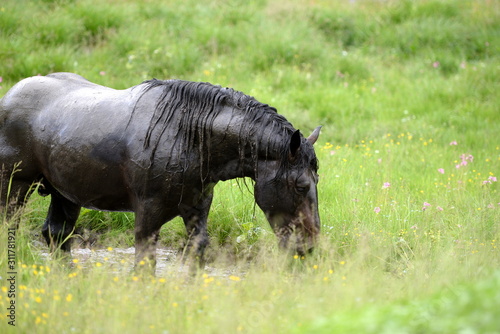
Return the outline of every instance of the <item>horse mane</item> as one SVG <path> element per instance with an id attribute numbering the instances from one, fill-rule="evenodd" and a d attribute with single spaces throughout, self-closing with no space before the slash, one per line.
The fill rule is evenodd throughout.
<path id="1" fill-rule="evenodd" d="M 142 82 L 143 90 L 139 99 L 143 97 L 147 92 L 155 88 L 162 89 L 156 102 L 155 109 L 149 123 L 144 142 L 144 150 L 151 149 L 151 163 L 162 136 L 172 120 L 177 119 L 176 133 L 176 142 L 179 140 L 183 150 L 189 151 L 197 148 L 203 160 L 204 150 L 209 163 L 211 148 L 209 144 L 213 122 L 224 107 L 231 107 L 234 113 L 239 113 L 244 116 L 244 126 L 241 126 L 238 136 L 238 145 L 241 159 L 245 159 L 245 148 L 250 147 L 256 165 L 258 160 L 257 155 L 262 145 L 267 145 L 266 152 L 278 152 L 282 159 L 279 170 L 283 173 L 290 167 L 289 150 L 289 140 L 295 129 L 282 115 L 278 114 L 276 109 L 258 101 L 253 97 L 232 89 L 201 82 L 194 82 L 179 80 L 161 80 L 153 79 Z M 316 160 L 314 150 L 306 149 L 304 160 L 308 160 L 307 165 Z M 313 162 L 313 167 L 317 170 L 317 162 Z M 276 138 L 288 138 L 285 140 L 276 140 Z M 256 138 L 260 140 L 251 141 Z M 202 166 L 205 161 L 201 161 Z"/>

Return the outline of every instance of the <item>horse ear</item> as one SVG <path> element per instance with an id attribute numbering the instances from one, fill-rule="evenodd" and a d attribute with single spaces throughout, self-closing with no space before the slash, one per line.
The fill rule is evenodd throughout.
<path id="1" fill-rule="evenodd" d="M 290 143 L 290 153 L 292 157 L 294 157 L 300 147 L 301 143 L 301 138 L 300 131 L 298 130 L 296 130 L 292 135 Z"/>
<path id="2" fill-rule="evenodd" d="M 322 126 L 318 126 L 307 139 L 313 146 L 315 142 L 316 142 L 319 136 Z"/>

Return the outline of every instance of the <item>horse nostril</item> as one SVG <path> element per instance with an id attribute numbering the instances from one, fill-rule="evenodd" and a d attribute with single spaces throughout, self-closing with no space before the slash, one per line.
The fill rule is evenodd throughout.
<path id="1" fill-rule="evenodd" d="M 311 255 L 313 253 L 314 249 L 314 247 L 310 247 L 305 250 L 304 249 L 303 247 L 298 247 L 296 250 L 296 254 L 300 257 L 305 257 L 307 255 Z"/>
<path id="2" fill-rule="evenodd" d="M 297 248 L 296 252 L 299 257 L 304 257 L 306 254 L 306 252 L 304 252 L 303 248 L 299 247 L 300 248 Z"/>

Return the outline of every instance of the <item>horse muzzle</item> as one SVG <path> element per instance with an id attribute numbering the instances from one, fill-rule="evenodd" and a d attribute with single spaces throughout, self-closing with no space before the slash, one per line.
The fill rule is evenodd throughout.
<path id="1" fill-rule="evenodd" d="M 312 206 L 308 203 L 305 203 L 302 207 L 298 209 L 294 215 L 283 214 L 271 215 L 273 216 L 267 215 L 268 219 L 275 233 L 279 240 L 279 246 L 284 249 L 294 249 L 299 256 L 303 256 L 311 252 L 316 244 L 320 231 L 320 218 L 316 206 Z"/>

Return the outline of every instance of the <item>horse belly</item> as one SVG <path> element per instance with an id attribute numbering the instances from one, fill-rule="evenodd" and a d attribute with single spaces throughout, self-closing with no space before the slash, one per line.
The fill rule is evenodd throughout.
<path id="1" fill-rule="evenodd" d="M 125 161 L 125 147 L 97 137 L 89 138 L 74 135 L 69 139 L 61 137 L 47 141 L 39 140 L 35 147 L 35 153 L 43 175 L 52 186 L 68 199 L 82 206 L 94 209 L 114 211 L 128 211 L 132 210 L 131 206 L 130 193 L 126 180 Z"/>
<path id="2" fill-rule="evenodd" d="M 63 196 L 75 203 L 87 208 L 92 209 L 108 211 L 132 211 L 129 188 L 124 183 L 123 176 L 118 169 L 112 168 L 94 168 L 89 164 L 82 163 L 79 167 L 72 170 L 62 170 L 57 166 L 53 166 L 46 177 L 53 187 L 59 191 Z"/>

